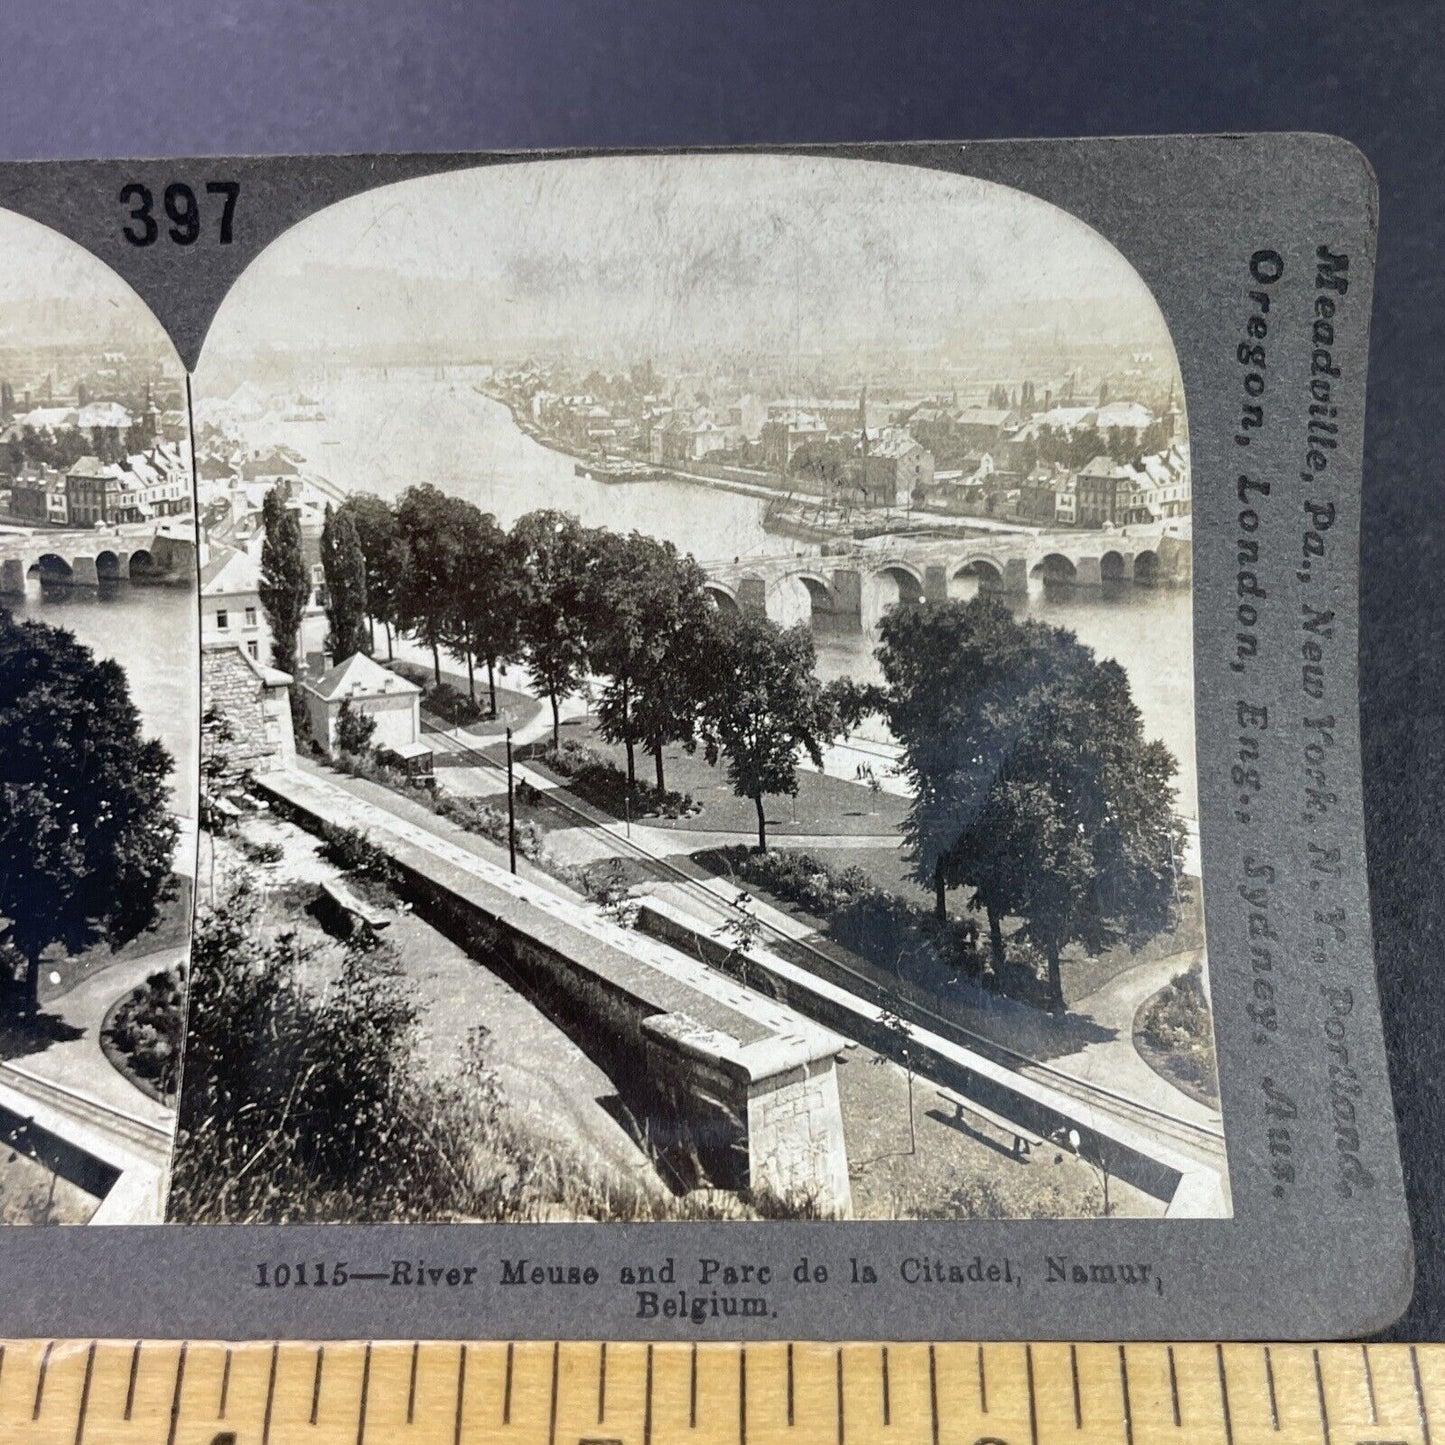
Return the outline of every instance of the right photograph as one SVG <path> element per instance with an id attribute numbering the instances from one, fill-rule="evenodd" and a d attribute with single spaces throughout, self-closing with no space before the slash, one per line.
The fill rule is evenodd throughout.
<path id="1" fill-rule="evenodd" d="M 379 187 L 307 218 L 253 261 L 218 312 L 193 381 L 202 693 L 199 853 L 179 1121 L 165 1217 L 176 1223 L 1229 1218 L 1231 1199 L 1216 1066 L 1199 857 L 1189 422 L 1174 344 L 1150 290 L 1122 254 L 1075 216 L 1002 184 L 862 159 L 757 154 L 541 159 Z"/>

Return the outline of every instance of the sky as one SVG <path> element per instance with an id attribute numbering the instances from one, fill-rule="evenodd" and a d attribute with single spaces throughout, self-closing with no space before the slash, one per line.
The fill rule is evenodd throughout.
<path id="1" fill-rule="evenodd" d="M 1167 331 L 1152 298 L 1127 261 L 1090 227 L 1045 202 L 998 184 L 879 162 L 827 158 L 705 155 L 680 157 L 610 157 L 509 164 L 402 182 L 335 205 L 305 220 L 272 244 L 237 282 L 214 322 L 203 358 L 238 359 L 259 350 L 348 349 L 435 340 L 439 348 L 464 347 L 479 357 L 533 341 L 661 360 L 678 351 L 828 351 L 860 345 L 895 350 L 986 340 L 1006 321 L 1089 341 L 1101 333 L 1142 349 L 1168 349 Z"/>

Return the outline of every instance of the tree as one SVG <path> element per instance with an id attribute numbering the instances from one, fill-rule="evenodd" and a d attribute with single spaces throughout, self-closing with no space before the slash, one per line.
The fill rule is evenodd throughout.
<path id="1" fill-rule="evenodd" d="M 1174 812 L 1176 762 L 1161 742 L 1147 741 L 1122 667 L 1099 660 L 1068 631 L 1035 621 L 1017 622 L 998 598 L 985 597 L 891 614 L 884 621 L 878 657 L 888 686 L 886 711 L 913 786 L 914 800 L 904 829 L 918 879 L 933 884 L 939 916 L 944 916 L 946 887 L 971 886 L 970 906 L 987 914 L 994 967 L 1005 963 L 1003 919 L 1021 919 L 1020 932 L 1047 960 L 1051 1008 L 1064 1007 L 1060 956 L 1075 941 L 1093 955 L 1124 941 L 1134 946 L 1174 924 L 1177 914 L 1184 829 Z"/>
<path id="2" fill-rule="evenodd" d="M 174 764 L 160 741 L 144 738 L 124 670 L 113 660 L 99 660 L 69 632 L 37 622 L 18 623 L 0 609 L 0 938 L 24 959 L 25 977 L 18 1011 L 28 1013 L 37 1009 L 41 953 L 54 943 L 74 952 L 103 939 L 116 949 L 154 924 L 160 904 L 173 896 L 172 858 L 179 828 L 169 811 L 168 780 Z M 0 970 L 0 997 L 10 991 L 8 974 Z"/>
<path id="3" fill-rule="evenodd" d="M 365 560 L 352 518 L 344 512 L 334 514 L 329 504 L 326 508 L 320 548 L 327 593 L 326 613 L 329 625 L 328 648 L 335 662 L 340 663 L 356 653 L 370 651 L 370 640 L 366 626 L 367 604 Z"/>
<path id="4" fill-rule="evenodd" d="M 362 756 L 368 752 L 376 729 L 376 718 L 365 711 L 354 706 L 349 699 L 344 699 L 339 710 L 337 719 L 336 746 L 341 753 Z"/>
<path id="5" fill-rule="evenodd" d="M 435 681 L 440 685 L 440 646 L 450 635 L 456 610 L 462 562 L 458 529 L 462 503 L 429 484 L 407 488 L 396 511 L 399 530 L 407 550 L 408 561 L 398 605 L 400 625 L 420 637 L 432 650 Z"/>
<path id="6" fill-rule="evenodd" d="M 654 752 L 659 792 L 665 788 L 662 750 L 666 743 L 693 738 L 698 691 L 690 656 L 709 621 L 711 606 L 703 591 L 703 574 L 691 558 L 680 558 L 672 544 L 633 533 L 623 536 L 605 531 L 597 534 L 596 562 L 589 571 L 590 591 L 586 606 L 590 666 L 608 677 L 597 712 L 603 736 L 626 747 L 628 786 L 635 784 L 635 747 L 641 743 Z"/>
<path id="7" fill-rule="evenodd" d="M 518 639 L 520 651 L 534 681 L 548 698 L 552 710 L 554 748 L 560 747 L 560 701 L 576 691 L 588 671 L 587 603 L 593 593 L 588 574 L 596 558 L 595 538 L 572 517 L 550 509 L 528 513 L 515 524 L 510 537 L 515 574 L 521 579 Z"/>
<path id="8" fill-rule="evenodd" d="M 495 672 L 498 665 L 511 659 L 517 651 L 522 589 L 507 535 L 490 514 L 464 502 L 458 534 L 461 565 L 452 631 L 467 660 L 470 694 L 475 702 L 474 660 L 484 661 L 487 671 L 490 716 L 497 717 Z"/>
<path id="9" fill-rule="evenodd" d="M 393 656 L 392 629 L 398 625 L 399 607 L 408 565 L 408 556 L 395 511 L 382 499 L 371 494 L 357 493 L 348 497 L 338 511 L 351 519 L 364 558 L 367 612 L 373 628 L 376 621 L 382 621 L 385 630 L 388 660 Z"/>
<path id="10" fill-rule="evenodd" d="M 755 802 L 760 852 L 767 849 L 764 796 L 797 794 L 799 753 L 805 751 L 817 767 L 822 768 L 823 747 L 839 730 L 838 712 L 831 695 L 815 676 L 816 657 L 811 630 L 802 622 L 787 630 L 763 616 L 747 614 L 737 619 L 717 619 L 706 643 L 707 669 L 715 682 L 702 704 L 705 751 L 709 763 L 726 756 L 729 779 L 736 793 Z"/>
<path id="11" fill-rule="evenodd" d="M 278 669 L 294 676 L 297 671 L 297 649 L 299 632 L 311 591 L 310 579 L 303 555 L 300 524 L 297 513 L 288 506 L 289 493 L 284 483 L 278 482 L 269 489 L 263 501 L 264 540 L 262 549 L 259 593 L 272 635 L 272 659 Z"/>

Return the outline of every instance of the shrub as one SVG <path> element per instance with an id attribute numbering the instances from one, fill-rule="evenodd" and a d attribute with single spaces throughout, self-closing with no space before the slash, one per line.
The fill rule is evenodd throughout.
<path id="1" fill-rule="evenodd" d="M 186 1004 L 184 971 L 180 967 L 151 974 L 142 984 L 121 999 L 102 1025 L 101 1042 L 109 1058 L 146 1092 L 166 1103 L 174 1098 L 179 1076 Z"/>
<path id="2" fill-rule="evenodd" d="M 1147 1058 L 1151 1051 L 1163 1056 L 1171 1072 L 1178 1075 L 1180 1082 L 1190 1084 L 1215 1098 L 1218 1090 L 1212 1021 L 1204 990 L 1201 965 L 1197 963 L 1181 972 L 1141 1007 L 1135 1021 L 1135 1036 Z"/>
<path id="3" fill-rule="evenodd" d="M 243 836 L 240 841 L 241 850 L 249 861 L 259 864 L 272 864 L 280 862 L 284 856 L 284 849 L 278 842 L 270 840 L 257 842 Z"/>
<path id="4" fill-rule="evenodd" d="M 349 699 L 344 699 L 338 714 L 336 730 L 336 743 L 339 750 L 348 753 L 363 755 L 369 750 L 376 728 L 376 719 L 364 711 L 354 707 Z"/>
<path id="5" fill-rule="evenodd" d="M 322 842 L 321 853 L 327 860 L 348 873 L 386 884 L 396 882 L 396 870 L 392 860 L 359 829 L 345 827 L 321 821 L 319 832 Z"/>
<path id="6" fill-rule="evenodd" d="M 490 716 L 488 707 L 481 703 L 473 701 L 470 696 L 447 683 L 431 683 L 424 688 L 424 706 L 429 710 L 453 726 L 465 726 L 485 719 Z"/>
<path id="7" fill-rule="evenodd" d="M 463 828 L 505 846 L 508 841 L 508 821 L 506 811 L 477 798 L 452 794 L 438 788 L 431 802 L 436 813 Z M 533 820 L 523 820 L 515 825 L 516 848 L 520 856 L 539 863 L 545 855 L 544 833 Z"/>
<path id="8" fill-rule="evenodd" d="M 661 790 L 639 778 L 634 781 L 629 799 L 625 772 L 593 749 L 569 739 L 558 748 L 548 748 L 540 754 L 539 760 L 566 779 L 575 793 L 600 809 L 620 818 L 630 810 L 632 817 L 660 817 L 675 819 L 691 816 L 701 811 L 690 795 Z"/>

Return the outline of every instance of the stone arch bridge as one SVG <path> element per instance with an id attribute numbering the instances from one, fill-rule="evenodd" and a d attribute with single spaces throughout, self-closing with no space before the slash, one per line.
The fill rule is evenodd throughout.
<path id="1" fill-rule="evenodd" d="M 125 534 L 77 531 L 37 532 L 29 534 L 0 534 L 0 595 L 19 595 L 25 592 L 28 578 L 37 577 L 43 585 L 93 587 L 112 581 L 179 581 L 196 577 L 196 547 L 190 539 L 147 531 Z"/>
<path id="2" fill-rule="evenodd" d="M 802 619 L 832 630 L 871 630 L 891 607 L 967 597 L 979 591 L 1018 596 L 1042 587 L 1102 588 L 1108 585 L 1164 586 L 1187 585 L 1192 579 L 1191 538 L 1187 530 L 1131 529 L 1126 532 L 1088 532 L 1065 534 L 998 533 L 962 539 L 892 538 L 832 555 L 759 557 L 706 566 L 708 591 L 720 608 L 766 615 L 786 625 Z"/>

